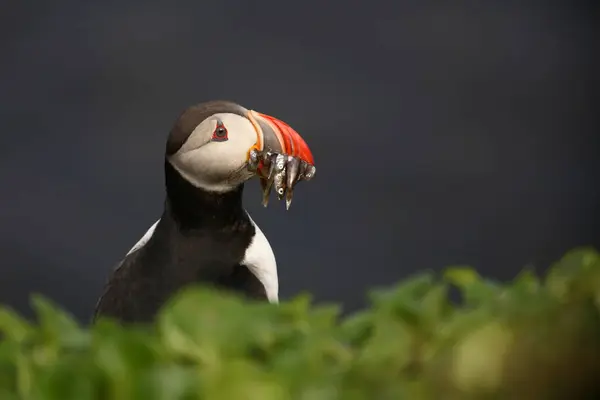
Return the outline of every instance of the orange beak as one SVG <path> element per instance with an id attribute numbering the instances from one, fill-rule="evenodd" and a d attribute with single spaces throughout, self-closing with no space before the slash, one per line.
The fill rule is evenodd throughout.
<path id="1" fill-rule="evenodd" d="M 314 159 L 309 147 L 302 137 L 291 127 L 286 123 L 274 117 L 254 111 L 249 111 L 249 119 L 253 124 L 257 132 L 257 138 L 256 149 L 260 151 L 269 150 L 275 153 L 283 154 L 295 157 L 309 164 L 314 166 Z"/>
<path id="2" fill-rule="evenodd" d="M 299 180 L 310 180 L 314 175 L 315 171 L 313 155 L 304 139 L 292 128 L 284 122 L 271 116 L 254 111 L 248 111 L 248 117 L 255 129 L 257 136 L 256 144 L 248 152 L 248 159 L 252 169 L 258 173 L 263 191 L 263 205 L 267 206 L 270 189 L 274 185 L 279 199 L 286 198 L 286 208 L 289 209 L 292 199 L 293 189 Z"/>

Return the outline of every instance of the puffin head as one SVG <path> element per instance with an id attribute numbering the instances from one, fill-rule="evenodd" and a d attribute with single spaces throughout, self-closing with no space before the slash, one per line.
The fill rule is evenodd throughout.
<path id="1" fill-rule="evenodd" d="M 272 157 L 282 154 L 312 168 L 314 174 L 314 161 L 309 147 L 297 132 L 281 120 L 243 107 L 235 103 L 227 101 L 210 101 L 187 108 L 178 118 L 169 135 L 166 146 L 166 161 L 191 185 L 209 192 L 227 192 L 235 189 L 254 176 L 260 176 L 264 182 L 267 178 L 265 164 L 269 163 L 266 154 Z M 261 165 L 252 168 L 248 168 L 252 161 Z M 257 156 L 266 158 L 260 160 L 256 160 Z"/>

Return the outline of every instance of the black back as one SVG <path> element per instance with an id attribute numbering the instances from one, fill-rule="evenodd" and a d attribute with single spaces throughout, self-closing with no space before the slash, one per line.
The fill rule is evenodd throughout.
<path id="1" fill-rule="evenodd" d="M 112 274 L 96 309 L 95 316 L 102 315 L 113 317 L 125 322 L 146 322 L 151 320 L 164 302 L 178 290 L 190 283 L 202 283 L 238 292 L 257 299 L 267 299 L 263 284 L 242 264 L 245 253 L 255 234 L 255 229 L 242 205 L 243 185 L 230 192 L 220 194 L 208 192 L 192 186 L 165 160 L 165 173 L 167 193 L 164 212 L 151 238 L 143 247 L 128 255 Z"/>

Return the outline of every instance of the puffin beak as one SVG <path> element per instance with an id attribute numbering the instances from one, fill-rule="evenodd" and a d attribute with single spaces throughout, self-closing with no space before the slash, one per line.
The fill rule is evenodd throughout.
<path id="1" fill-rule="evenodd" d="M 254 126 L 257 134 L 257 142 L 250 150 L 248 156 L 249 168 L 257 173 L 260 179 L 263 192 L 263 204 L 266 208 L 272 187 L 274 186 L 280 201 L 285 195 L 286 201 L 286 210 L 291 206 L 294 186 L 301 180 L 310 180 L 316 172 L 313 155 L 304 139 L 292 128 L 284 122 L 274 117 L 254 111 L 249 111 L 248 117 Z"/>

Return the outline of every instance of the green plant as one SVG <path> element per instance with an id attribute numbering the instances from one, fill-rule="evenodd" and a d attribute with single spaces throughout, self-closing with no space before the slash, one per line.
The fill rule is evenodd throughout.
<path id="1" fill-rule="evenodd" d="M 389 289 L 373 291 L 370 308 L 347 318 L 341 318 L 336 306 L 313 306 L 306 295 L 278 305 L 250 302 L 205 288 L 191 287 L 180 292 L 164 307 L 153 326 L 122 326 L 110 320 L 101 320 L 89 328 L 81 328 L 69 315 L 37 295 L 31 301 L 38 317 L 34 325 L 6 308 L 0 308 L 0 400 L 139 399 L 149 400 L 192 399 L 230 400 L 241 399 L 278 400 L 445 399 L 534 399 L 600 398 L 597 381 L 600 377 L 600 255 L 592 249 L 578 249 L 566 254 L 542 280 L 527 270 L 506 285 L 483 279 L 470 268 L 449 268 L 441 279 L 431 274 L 422 274 Z M 451 286 L 459 287 L 464 301 L 456 306 L 447 297 Z"/>

